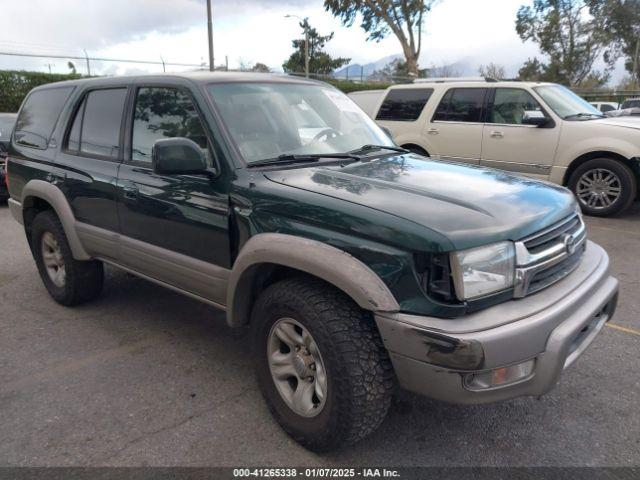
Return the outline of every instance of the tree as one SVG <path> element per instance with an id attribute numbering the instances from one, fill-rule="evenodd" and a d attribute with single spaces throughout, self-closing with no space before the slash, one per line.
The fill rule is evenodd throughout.
<path id="1" fill-rule="evenodd" d="M 67 65 L 70 70 L 71 70 L 71 74 L 74 75 L 77 73 L 76 68 L 74 63 L 70 61 L 68 61 Z"/>
<path id="2" fill-rule="evenodd" d="M 548 57 L 548 63 L 540 65 L 544 76 L 571 86 L 579 86 L 592 71 L 594 63 L 602 54 L 604 39 L 593 18 L 586 18 L 586 5 L 585 0 L 534 0 L 533 6 L 521 6 L 517 13 L 516 30 L 522 41 L 530 40 L 537 43 L 542 53 Z"/>
<path id="3" fill-rule="evenodd" d="M 506 76 L 505 68 L 502 66 L 492 62 L 487 65 L 480 65 L 478 69 L 479 75 L 486 78 L 498 79 L 504 79 Z"/>
<path id="4" fill-rule="evenodd" d="M 545 81 L 545 66 L 538 59 L 534 57 L 535 58 L 529 58 L 520 69 L 518 73 L 518 79 L 524 81 Z"/>
<path id="5" fill-rule="evenodd" d="M 460 70 L 456 69 L 454 65 L 442 63 L 439 67 L 432 63 L 430 68 L 426 69 L 425 76 L 429 77 L 444 78 L 451 78 L 460 77 L 461 75 Z"/>
<path id="6" fill-rule="evenodd" d="M 625 61 L 625 68 L 634 78 L 636 84 L 640 84 L 640 2 L 636 0 L 587 0 L 590 12 L 601 33 L 606 40 L 605 58 L 611 65 L 622 56 Z"/>
<path id="7" fill-rule="evenodd" d="M 308 27 L 309 49 L 309 69 L 310 73 L 328 74 L 350 62 L 350 58 L 333 58 L 323 50 L 325 46 L 334 36 L 333 32 L 325 36 L 320 36 L 316 29 L 310 26 L 307 19 L 299 24 L 303 31 Z M 283 65 L 284 72 L 303 72 L 305 69 L 305 37 L 301 39 L 296 39 L 292 41 L 292 45 L 295 51 Z"/>
<path id="8" fill-rule="evenodd" d="M 394 81 L 400 78 L 407 78 L 409 75 L 406 62 L 405 62 L 400 59 L 396 59 L 384 66 L 383 68 L 372 73 L 370 77 L 373 79 L 383 81 Z"/>
<path id="9" fill-rule="evenodd" d="M 419 76 L 418 62 L 422 44 L 422 29 L 424 17 L 431 9 L 437 0 L 324 0 L 325 9 L 340 19 L 344 25 L 351 26 L 357 18 L 361 18 L 361 26 L 368 35 L 368 40 L 380 41 L 390 33 L 394 33 L 401 45 L 409 74 L 413 76 Z"/>
<path id="10" fill-rule="evenodd" d="M 251 71 L 256 72 L 269 73 L 270 71 L 269 67 L 266 65 L 262 63 L 258 62 L 252 66 Z"/>

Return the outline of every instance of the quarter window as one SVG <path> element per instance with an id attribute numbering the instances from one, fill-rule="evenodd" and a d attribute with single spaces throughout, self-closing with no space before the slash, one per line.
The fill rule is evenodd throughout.
<path id="1" fill-rule="evenodd" d="M 76 113 L 69 135 L 67 145 L 68 150 L 85 154 L 117 160 L 119 151 L 121 125 L 127 89 L 123 88 L 113 89 L 92 90 L 86 95 Z"/>
<path id="2" fill-rule="evenodd" d="M 393 89 L 389 91 L 378 112 L 376 120 L 405 121 L 414 121 L 418 119 L 434 90 L 430 89 L 402 88 L 404 89 Z"/>
<path id="3" fill-rule="evenodd" d="M 498 124 L 521 124 L 525 111 L 542 111 L 540 104 L 536 101 L 530 93 L 524 90 L 516 88 L 499 88 L 495 90 L 495 95 L 488 122 Z"/>
<path id="4" fill-rule="evenodd" d="M 151 155 L 154 142 L 159 139 L 167 138 L 182 137 L 191 139 L 203 149 L 208 159 L 208 141 L 197 111 L 188 95 L 178 89 L 161 87 L 147 87 L 139 89 L 136 100 L 134 117 L 132 143 L 132 160 L 151 163 Z"/>
<path id="5" fill-rule="evenodd" d="M 472 122 L 481 122 L 487 88 L 456 88 L 448 91 L 443 98 L 438 107 L 434 116 L 433 121 L 439 121 Z"/>
<path id="6" fill-rule="evenodd" d="M 16 121 L 15 136 L 16 143 L 24 146 L 42 149 L 46 149 L 58 117 L 72 90 L 72 86 L 63 88 L 54 88 L 37 90 L 30 94 L 24 104 Z"/>

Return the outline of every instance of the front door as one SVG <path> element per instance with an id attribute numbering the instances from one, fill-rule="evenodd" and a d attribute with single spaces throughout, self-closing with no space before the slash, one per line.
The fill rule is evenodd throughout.
<path id="1" fill-rule="evenodd" d="M 426 124 L 423 134 L 427 137 L 425 141 L 429 146 L 429 153 L 435 157 L 475 164 L 479 163 L 481 155 L 483 127 L 483 118 L 488 88 L 451 88 L 445 94 L 439 104 L 431 121 Z"/>
<path id="2" fill-rule="evenodd" d="M 522 121 L 525 111 L 541 111 L 548 115 L 541 106 L 528 91 L 521 88 L 496 88 L 493 99 L 490 103 L 486 122 L 484 128 L 481 165 L 497 168 L 540 178 L 548 178 L 553 164 L 560 133 L 560 127 L 552 123 L 544 127 L 523 125 Z"/>
<path id="3" fill-rule="evenodd" d="M 230 266 L 228 180 L 224 178 L 214 157 L 212 140 L 189 90 L 179 86 L 138 86 L 133 103 L 127 155 L 118 176 L 119 215 L 122 234 L 121 243 L 121 258 L 125 265 L 160 281 L 217 303 L 224 303 L 228 270 Z M 183 137 L 191 139 L 202 148 L 215 175 L 171 175 L 154 173 L 151 160 L 153 144 L 157 139 Z"/>

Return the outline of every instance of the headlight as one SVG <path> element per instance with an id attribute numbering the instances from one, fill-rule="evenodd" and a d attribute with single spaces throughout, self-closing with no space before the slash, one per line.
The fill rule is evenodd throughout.
<path id="1" fill-rule="evenodd" d="M 456 294 L 459 300 L 466 300 L 480 297 L 512 287 L 514 283 L 515 263 L 514 243 L 510 242 L 501 242 L 495 244 L 451 253 L 451 262 Z"/>

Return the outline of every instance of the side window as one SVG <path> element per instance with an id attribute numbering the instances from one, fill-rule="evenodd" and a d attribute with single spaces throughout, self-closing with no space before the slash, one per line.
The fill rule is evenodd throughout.
<path id="1" fill-rule="evenodd" d="M 606 112 L 613 111 L 616 109 L 612 106 L 607 104 L 602 104 L 600 107 L 600 111 L 604 113 Z"/>
<path id="2" fill-rule="evenodd" d="M 525 111 L 542 111 L 540 104 L 536 101 L 530 93 L 524 90 L 517 88 L 499 88 L 495 90 L 495 95 L 488 122 L 498 124 L 521 124 Z"/>
<path id="3" fill-rule="evenodd" d="M 433 92 L 433 89 L 426 89 L 404 88 L 402 89 L 393 89 L 389 91 L 378 112 L 376 120 L 407 121 L 414 121 L 418 119 Z"/>
<path id="4" fill-rule="evenodd" d="M 135 104 L 132 143 L 132 160 L 150 163 L 153 144 L 156 140 L 164 138 L 183 137 L 191 139 L 202 148 L 209 159 L 207 138 L 198 114 L 189 96 L 178 89 L 161 87 L 145 87 L 139 89 Z"/>
<path id="5" fill-rule="evenodd" d="M 434 116 L 434 121 L 474 122 L 481 122 L 484 103 L 487 91 L 487 88 L 456 88 L 448 91 L 438 107 Z"/>
<path id="6" fill-rule="evenodd" d="M 92 90 L 86 95 L 76 113 L 68 138 L 67 149 L 71 151 L 113 159 L 118 159 L 121 125 L 127 90 L 123 88 L 113 89 Z"/>
<path id="7" fill-rule="evenodd" d="M 41 149 L 46 149 L 51 135 L 53 132 L 57 119 L 73 88 L 74 87 L 66 87 L 64 88 L 57 88 L 43 89 L 32 92 L 27 98 L 21 110 L 16 122 L 15 133 L 15 142 L 21 145 Z"/>

